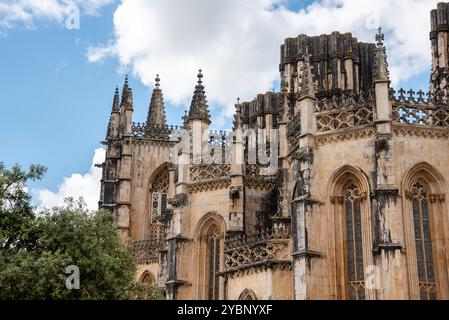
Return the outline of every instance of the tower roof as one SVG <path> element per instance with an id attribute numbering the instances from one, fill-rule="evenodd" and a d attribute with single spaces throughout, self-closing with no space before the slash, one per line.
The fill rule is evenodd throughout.
<path id="1" fill-rule="evenodd" d="M 199 70 L 198 78 L 198 82 L 195 89 L 191 104 L 190 109 L 188 116 L 188 120 L 193 120 L 197 119 L 202 120 L 210 124 L 210 114 L 208 104 L 206 97 L 205 88 L 202 82 L 203 75 L 201 70 Z"/>
<path id="2" fill-rule="evenodd" d="M 149 129 L 157 127 L 166 127 L 167 124 L 163 96 L 162 91 L 160 88 L 160 79 L 158 74 L 155 80 L 155 86 L 152 95 L 151 101 L 149 107 L 146 126 Z"/>

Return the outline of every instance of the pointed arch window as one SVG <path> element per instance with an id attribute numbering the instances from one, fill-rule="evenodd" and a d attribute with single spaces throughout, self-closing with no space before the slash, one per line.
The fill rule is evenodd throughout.
<path id="1" fill-rule="evenodd" d="M 346 264 L 348 284 L 348 297 L 353 300 L 365 300 L 365 290 L 364 267 L 363 255 L 362 232 L 361 209 L 361 204 L 362 194 L 357 186 L 351 184 L 345 191 L 344 201 L 346 238 L 345 241 L 345 247 L 347 263 Z"/>
<path id="2" fill-rule="evenodd" d="M 166 213 L 167 207 L 167 198 L 169 183 L 169 173 L 167 169 L 164 169 L 154 178 L 151 189 L 151 198 L 150 209 L 151 221 L 155 222 L 164 217 Z"/>
<path id="3" fill-rule="evenodd" d="M 253 301 L 257 300 L 257 298 L 255 294 L 252 290 L 249 289 L 245 289 L 240 295 L 238 299 L 238 300 L 245 301 Z"/>
<path id="4" fill-rule="evenodd" d="M 212 226 L 207 235 L 207 251 L 208 255 L 207 259 L 208 273 L 207 285 L 208 299 L 211 300 L 218 300 L 219 296 L 219 280 L 220 258 L 220 234 L 218 226 Z"/>
<path id="5" fill-rule="evenodd" d="M 371 206 L 369 199 L 370 191 L 370 185 L 367 176 L 361 169 L 350 166 L 344 166 L 336 171 L 330 181 L 330 189 L 332 208 L 330 221 L 332 226 L 331 230 L 332 236 L 335 240 L 329 243 L 329 257 L 332 264 L 336 268 L 331 270 L 331 275 L 335 282 L 335 286 L 332 290 L 332 296 L 340 300 L 371 300 L 376 299 L 376 291 L 366 286 L 367 267 L 374 265 L 373 256 L 373 236 Z"/>
<path id="6" fill-rule="evenodd" d="M 156 281 L 155 282 L 155 277 L 150 272 L 146 271 L 142 276 L 140 280 L 140 283 L 151 285 L 154 285 Z"/>
<path id="7" fill-rule="evenodd" d="M 432 252 L 432 245 L 429 208 L 429 192 L 422 181 L 417 181 L 413 186 L 411 191 L 412 199 L 412 208 L 415 240 L 416 254 L 419 282 L 419 290 L 421 300 L 435 300 L 437 297 L 435 276 Z"/>

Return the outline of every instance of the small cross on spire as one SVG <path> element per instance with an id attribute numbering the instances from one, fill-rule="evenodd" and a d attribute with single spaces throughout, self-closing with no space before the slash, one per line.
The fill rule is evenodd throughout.
<path id="1" fill-rule="evenodd" d="M 385 36 L 383 32 L 382 33 L 382 29 L 380 26 L 378 29 L 378 33 L 376 34 L 376 38 L 377 46 L 379 47 L 383 46 L 384 43 L 382 42 L 385 40 Z"/>

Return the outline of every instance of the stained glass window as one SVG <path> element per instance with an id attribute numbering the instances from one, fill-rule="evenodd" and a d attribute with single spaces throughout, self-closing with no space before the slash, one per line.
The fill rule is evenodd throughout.
<path id="1" fill-rule="evenodd" d="M 345 200 L 344 205 L 345 209 L 346 239 L 347 276 L 348 276 L 348 294 L 350 299 L 355 300 L 365 300 L 365 290 L 364 267 L 363 257 L 362 234 L 361 209 L 361 194 L 359 189 L 354 185 L 350 185 L 345 194 Z"/>
<path id="2" fill-rule="evenodd" d="M 412 192 L 412 204 L 414 228 L 418 272 L 420 296 L 421 300 L 436 300 L 436 284 L 433 266 L 431 237 L 429 211 L 429 204 L 428 193 L 423 183 L 419 181 L 413 185 Z"/>
<path id="3" fill-rule="evenodd" d="M 208 296 L 209 300 L 218 300 L 219 294 L 219 277 L 220 255 L 220 238 L 218 228 L 215 227 L 209 232 L 208 237 L 208 260 L 209 264 L 208 279 Z"/>
<path id="4" fill-rule="evenodd" d="M 160 200 L 159 202 L 160 194 L 157 192 L 153 192 L 152 196 L 152 200 L 151 215 L 152 221 L 156 221 L 158 219 L 159 215 L 159 206 Z"/>
<path id="5" fill-rule="evenodd" d="M 151 218 L 152 222 L 156 222 L 159 219 L 164 217 L 166 213 L 167 205 L 167 196 L 169 184 L 169 175 L 168 170 L 162 170 L 154 179 L 152 185 L 151 208 Z"/>

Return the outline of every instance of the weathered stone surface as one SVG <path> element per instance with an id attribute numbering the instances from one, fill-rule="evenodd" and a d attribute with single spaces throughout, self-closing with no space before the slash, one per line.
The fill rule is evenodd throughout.
<path id="1" fill-rule="evenodd" d="M 336 33 L 315 37 L 301 36 L 287 39 L 281 47 L 281 91 L 257 95 L 252 102 L 237 102 L 234 126 L 239 129 L 279 129 L 280 141 L 278 167 L 272 172 L 260 164 L 236 162 L 242 158 L 245 139 L 228 141 L 225 133 L 218 133 L 219 139 L 204 141 L 191 149 L 197 151 L 212 143 L 215 150 L 240 150 L 242 154 L 231 156 L 235 163 L 214 165 L 202 163 L 175 165 L 170 152 L 176 142 L 173 128 L 166 127 L 161 92 L 155 89 L 147 123 L 164 129 L 156 134 L 149 134 L 145 126 L 132 125 L 132 92 L 126 80 L 121 106 L 116 92 L 106 138 L 107 155 L 103 168 L 100 206 L 113 212 L 123 239 L 137 241 L 138 265 L 136 281 L 152 279 L 166 290 L 168 299 L 425 299 L 430 298 L 449 299 L 449 204 L 447 200 L 449 175 L 448 46 L 449 4 L 442 3 L 431 13 L 433 64 L 429 99 L 421 92 L 390 89 L 384 34 L 379 31 L 376 44 L 359 43 L 351 34 Z M 190 110 L 184 118 L 184 126 L 192 136 L 199 137 L 209 130 L 210 118 L 201 72 Z M 179 152 L 182 160 L 190 159 L 190 146 Z"/>

